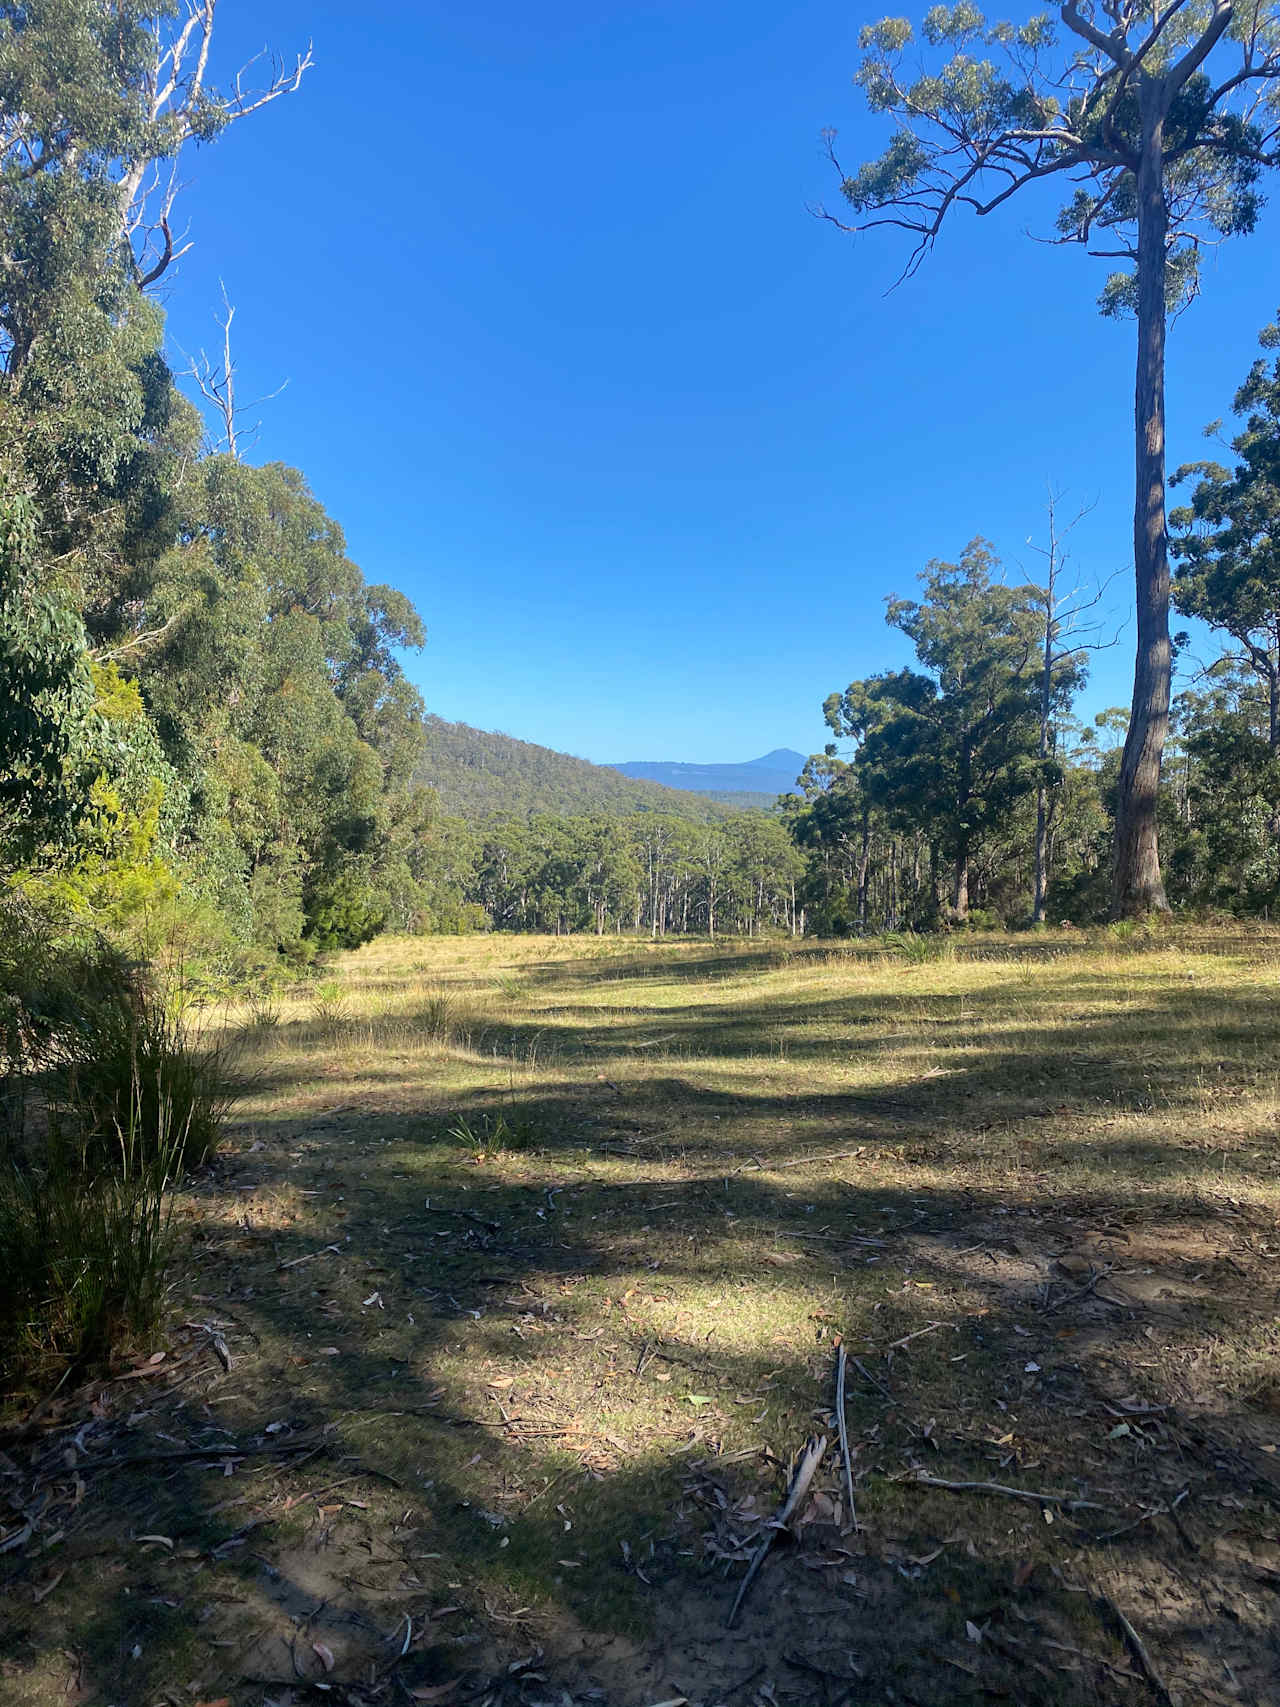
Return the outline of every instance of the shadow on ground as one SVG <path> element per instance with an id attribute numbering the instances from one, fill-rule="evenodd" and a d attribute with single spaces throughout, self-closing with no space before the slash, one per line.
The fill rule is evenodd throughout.
<path id="1" fill-rule="evenodd" d="M 297 1064 L 349 1043 L 329 1025 L 287 1027 L 294 1058 L 257 1075 L 264 1107 L 183 1200 L 189 1266 L 165 1364 L 104 1386 L 36 1441 L 11 1441 L 1 1467 L 10 1510 L 4 1542 L 3 1680 L 14 1701 L 411 1700 L 520 1702 L 799 1701 L 1138 1703 L 1167 1688 L 1203 1702 L 1280 1702 L 1274 1612 L 1280 1581 L 1276 1470 L 1274 1128 L 1252 1103 L 1205 1169 L 1218 1104 L 1232 1110 L 1276 1045 L 1280 1020 L 1265 990 L 1189 992 L 1173 974 L 1135 996 L 1085 969 L 1057 982 L 1027 1015 L 1002 977 L 961 1016 L 952 997 L 915 989 L 672 1004 L 617 1018 L 569 1009 L 492 1029 L 501 1062 L 555 1039 L 534 1083 L 437 1084 L 419 1061 L 363 1063 L 357 1091 L 295 1115 L 277 1099 L 310 1083 Z M 848 1355 L 848 1420 L 857 1527 L 833 1446 L 795 1538 L 780 1538 L 732 1636 L 727 1609 L 806 1435 L 830 1426 L 837 1345 Z M 883 1050 L 902 1033 L 897 1075 L 833 1090 L 806 1079 L 806 1061 Z M 771 960 L 707 952 L 700 977 L 769 975 Z M 520 1110 L 524 1147 L 486 1149 L 498 1115 Z M 599 981 L 558 963 L 538 972 L 537 988 Z M 657 1031 L 668 1053 L 627 1061 Z M 734 1070 L 770 1058 L 767 1084 Z"/>

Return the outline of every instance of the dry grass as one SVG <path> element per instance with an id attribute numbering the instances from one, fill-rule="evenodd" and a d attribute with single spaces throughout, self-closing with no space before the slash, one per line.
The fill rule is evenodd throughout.
<path id="1" fill-rule="evenodd" d="M 200 1464 L 98 1478 L 78 1505 L 65 1463 L 31 1542 L 4 1558 L 14 1585 L 6 1701 L 62 1700 L 72 1650 L 85 1700 L 303 1699 L 293 1665 L 345 1688 L 347 1699 L 521 1700 L 712 1701 L 759 1666 L 735 1700 L 839 1700 L 844 1686 L 787 1664 L 788 1653 L 847 1681 L 858 1666 L 866 1701 L 1114 1702 L 1149 1699 L 1100 1592 L 1126 1608 L 1172 1685 L 1202 1701 L 1280 1701 L 1269 1627 L 1278 1572 L 1274 1272 L 1280 1168 L 1280 934 L 981 938 L 954 945 L 668 944 L 519 938 L 377 943 L 339 962 L 326 986 L 228 1016 L 252 1075 L 236 1141 L 182 1202 L 191 1260 L 169 1351 L 182 1370 L 107 1389 L 84 1451 L 117 1449 L 122 1417 L 150 1442 L 312 1442 L 322 1455 L 301 1466 L 247 1458 L 231 1479 Z M 833 1463 L 794 1549 L 777 1548 L 731 1646 L 721 1632 L 745 1541 L 777 1500 L 792 1453 L 829 1414 L 836 1339 L 854 1356 L 849 1408 L 861 1530 L 850 1531 Z M 1094 1502 L 1075 1511 L 921 1487 L 918 1471 L 953 1480 L 998 1481 Z M 546 1686 L 504 1668 L 543 1648 Z M 214 1326 L 235 1358 L 225 1375 L 198 1328 Z M 53 1554 L 32 1551 L 60 1523 Z M 408 1617 L 410 1651 L 392 1668 Z"/>

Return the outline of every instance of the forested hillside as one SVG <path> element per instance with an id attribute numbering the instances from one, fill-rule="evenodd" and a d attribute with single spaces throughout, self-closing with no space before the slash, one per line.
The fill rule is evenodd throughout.
<path id="1" fill-rule="evenodd" d="M 599 765 L 506 735 L 429 715 L 424 720 L 423 748 L 414 779 L 434 791 L 444 811 L 471 819 L 499 812 L 525 817 L 535 813 L 597 813 L 614 816 L 658 810 L 698 821 L 713 821 L 742 806 L 774 806 L 774 797 L 763 793 L 713 798 L 621 775 L 617 768 Z"/>

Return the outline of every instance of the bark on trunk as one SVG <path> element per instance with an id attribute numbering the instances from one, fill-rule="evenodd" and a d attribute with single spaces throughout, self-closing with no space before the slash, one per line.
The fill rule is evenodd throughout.
<path id="1" fill-rule="evenodd" d="M 868 882 L 870 867 L 870 824 L 869 809 L 864 806 L 857 872 L 857 899 L 858 927 L 860 935 L 866 935 L 868 928 Z"/>
<path id="2" fill-rule="evenodd" d="M 965 923 L 968 917 L 969 897 L 969 856 L 967 844 L 957 854 L 954 864 L 951 897 L 951 920 L 955 923 Z"/>
<path id="3" fill-rule="evenodd" d="M 1044 923 L 1046 916 L 1048 833 L 1047 788 L 1042 780 L 1037 789 L 1037 811 L 1035 841 L 1035 864 L 1033 909 L 1032 922 L 1038 925 Z"/>
<path id="4" fill-rule="evenodd" d="M 1168 910 L 1158 856 L 1157 809 L 1161 763 L 1169 722 L 1170 691 L 1169 580 L 1165 502 L 1165 360 L 1166 322 L 1165 277 L 1168 216 L 1163 187 L 1163 87 L 1145 82 L 1142 86 L 1142 151 L 1137 178 L 1138 220 L 1138 340 L 1135 395 L 1136 474 L 1134 532 L 1137 642 L 1133 698 L 1118 787 L 1113 862 L 1112 915 L 1117 918 Z"/>
<path id="5" fill-rule="evenodd" d="M 1040 687 L 1040 721 L 1038 745 L 1040 775 L 1037 787 L 1037 809 L 1034 856 L 1034 885 L 1032 922 L 1037 925 L 1045 923 L 1046 910 L 1048 863 L 1048 792 L 1045 774 L 1050 744 L 1049 738 L 1052 707 L 1057 565 L 1057 543 L 1054 511 L 1051 499 L 1050 517 L 1051 535 L 1044 643 Z"/>

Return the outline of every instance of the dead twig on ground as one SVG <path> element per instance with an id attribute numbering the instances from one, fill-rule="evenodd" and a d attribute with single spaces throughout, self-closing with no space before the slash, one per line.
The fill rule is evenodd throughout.
<path id="1" fill-rule="evenodd" d="M 1129 1619 L 1106 1592 L 1101 1591 L 1099 1598 L 1115 1619 L 1139 1668 L 1159 1700 L 1167 1707 L 1179 1707 L 1179 1702 L 1155 1665 L 1144 1643 Z"/>
<path id="2" fill-rule="evenodd" d="M 1133 1682 L 1139 1681 L 1138 1674 L 1129 1669 L 1117 1666 L 1100 1654 L 1043 1636 L 1038 1635 L 1036 1639 L 1039 1645 L 1052 1651 L 1065 1653 L 1084 1660 L 1101 1668 L 1126 1681 Z"/>
<path id="3" fill-rule="evenodd" d="M 732 1170 L 732 1176 L 750 1170 L 761 1171 L 774 1171 L 808 1165 L 820 1166 L 839 1159 L 848 1159 L 865 1153 L 866 1145 L 856 1148 L 821 1155 L 792 1158 L 775 1162 L 765 1161 L 755 1158 Z"/>
<path id="4" fill-rule="evenodd" d="M 1189 1488 L 1184 1488 L 1169 1505 L 1168 1513 L 1185 1547 L 1192 1553 L 1200 1553 L 1200 1545 L 1188 1529 L 1178 1508 L 1189 1495 Z"/>
<path id="5" fill-rule="evenodd" d="M 868 1383 L 878 1388 L 881 1393 L 892 1402 L 893 1396 L 889 1389 L 875 1376 L 869 1371 L 860 1359 L 855 1357 L 850 1359 L 855 1368 L 861 1373 Z"/>
<path id="6" fill-rule="evenodd" d="M 489 1220 L 472 1211 L 464 1209 L 434 1207 L 428 1200 L 424 1204 L 424 1211 L 429 1214 L 468 1219 L 490 1232 L 496 1233 L 501 1231 L 501 1223 Z"/>
<path id="7" fill-rule="evenodd" d="M 282 1271 L 304 1264 L 318 1257 L 328 1253 L 340 1253 L 341 1247 L 336 1244 L 331 1244 L 319 1249 L 277 1264 L 277 1270 Z"/>
<path id="8" fill-rule="evenodd" d="M 747 1593 L 765 1558 L 777 1533 L 786 1527 L 800 1505 L 825 1454 L 829 1441 L 826 1435 L 811 1437 L 792 1478 L 785 1500 L 777 1515 L 770 1523 L 747 1569 L 726 1622 L 726 1628 L 733 1628 Z"/>
<path id="9" fill-rule="evenodd" d="M 115 1455 L 106 1458 L 81 1460 L 75 1467 L 78 1474 L 85 1475 L 104 1470 L 149 1464 L 182 1463 L 203 1461 L 220 1462 L 248 1457 L 285 1456 L 297 1453 L 313 1453 L 329 1449 L 333 1442 L 310 1437 L 293 1441 L 270 1441 L 245 1445 L 224 1444 L 186 1449 L 159 1450 Z M 56 1479 L 67 1471 L 56 1471 L 42 1478 L 42 1482 Z"/>
<path id="10" fill-rule="evenodd" d="M 885 1350 L 885 1355 L 890 1356 L 893 1352 L 901 1349 L 910 1343 L 922 1337 L 929 1335 L 942 1328 L 951 1328 L 953 1332 L 958 1330 L 955 1325 L 939 1321 L 933 1321 L 925 1327 L 905 1335 L 891 1343 Z"/>
<path id="11" fill-rule="evenodd" d="M 1114 1264 L 1110 1264 L 1101 1269 L 1092 1269 L 1086 1282 L 1072 1290 L 1068 1290 L 1058 1299 L 1046 1302 L 1043 1308 L 1043 1315 L 1051 1314 L 1071 1303 L 1079 1303 L 1096 1294 L 1096 1287 L 1113 1272 Z"/>
<path id="12" fill-rule="evenodd" d="M 955 1481 L 939 1478 L 922 1471 L 916 1471 L 900 1480 L 918 1485 L 947 1491 L 985 1493 L 1007 1496 L 1043 1506 L 1053 1506 L 1070 1511 L 1085 1509 L 1104 1511 L 1111 1509 L 1098 1503 L 1067 1494 L 1023 1489 L 988 1481 Z"/>
<path id="13" fill-rule="evenodd" d="M 848 1436 L 845 1397 L 847 1354 L 842 1342 L 837 1353 L 835 1407 L 838 1436 L 849 1515 L 850 1527 L 856 1531 L 858 1527 L 853 1485 L 852 1467 Z"/>

